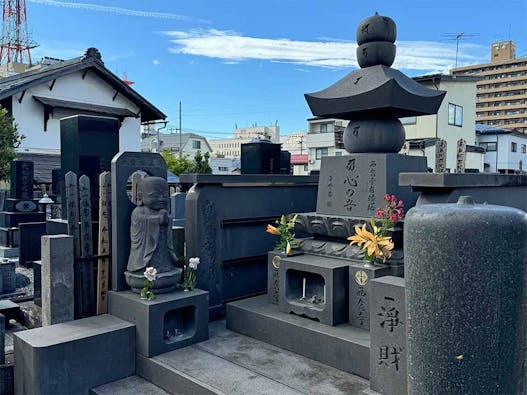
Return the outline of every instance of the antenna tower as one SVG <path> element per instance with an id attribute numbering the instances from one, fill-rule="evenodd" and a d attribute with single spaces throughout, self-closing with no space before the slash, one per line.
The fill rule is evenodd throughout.
<path id="1" fill-rule="evenodd" d="M 447 37 L 447 39 L 454 40 L 456 41 L 456 50 L 455 65 L 456 69 L 458 65 L 459 43 L 460 39 L 465 38 L 474 37 L 479 35 L 479 33 L 469 33 L 461 32 L 459 33 L 446 33 L 442 36 Z"/>
<path id="2" fill-rule="evenodd" d="M 32 62 L 30 50 L 38 46 L 32 39 L 29 33 L 27 23 L 26 0 L 2 0 L 2 36 L 0 40 L 0 63 L 6 63 L 15 62 L 32 64 Z"/>

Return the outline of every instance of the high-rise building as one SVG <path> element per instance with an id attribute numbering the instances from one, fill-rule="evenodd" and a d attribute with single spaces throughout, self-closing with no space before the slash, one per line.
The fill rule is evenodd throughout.
<path id="1" fill-rule="evenodd" d="M 451 70 L 452 75 L 466 74 L 477 75 L 482 78 L 477 83 L 476 118 L 477 123 L 517 130 L 527 134 L 527 57 L 516 58 L 515 44 L 511 41 L 505 41 L 491 44 L 491 58 L 490 63 L 459 67 Z"/>

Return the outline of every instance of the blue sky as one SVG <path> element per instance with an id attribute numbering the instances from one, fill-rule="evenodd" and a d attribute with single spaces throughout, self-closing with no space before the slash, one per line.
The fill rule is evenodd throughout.
<path id="1" fill-rule="evenodd" d="M 36 60 L 45 55 L 66 59 L 80 55 L 87 47 L 94 46 L 100 50 L 106 66 L 121 77 L 125 71 L 137 91 L 168 115 L 172 128 L 178 127 L 178 101 L 183 101 L 183 130 L 200 133 L 210 138 L 230 137 L 235 126 L 266 125 L 278 123 L 283 134 L 306 129 L 307 119 L 311 115 L 302 94 L 325 88 L 356 68 L 355 55 L 355 33 L 358 22 L 376 12 L 392 17 L 398 26 L 396 67 L 411 76 L 446 71 L 455 65 L 455 41 L 447 37 L 449 33 L 468 33 L 477 34 L 460 41 L 459 65 L 488 62 L 490 42 L 512 38 L 516 42 L 517 55 L 527 56 L 527 0 L 367 0 L 142 0 L 26 0 L 29 29 L 40 46 L 31 53 Z"/>

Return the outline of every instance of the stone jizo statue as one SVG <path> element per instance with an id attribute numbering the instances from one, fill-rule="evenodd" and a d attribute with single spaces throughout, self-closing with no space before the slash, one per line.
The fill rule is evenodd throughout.
<path id="1" fill-rule="evenodd" d="M 137 195 L 137 207 L 132 211 L 130 232 L 131 240 L 130 252 L 125 279 L 134 292 L 139 292 L 144 282 L 144 270 L 148 267 L 154 267 L 158 273 L 152 290 L 158 293 L 168 292 L 174 289 L 181 276 L 181 269 L 176 267 L 177 257 L 173 249 L 171 222 L 167 209 L 169 200 L 169 188 L 166 180 L 160 177 L 146 177 L 139 181 Z"/>

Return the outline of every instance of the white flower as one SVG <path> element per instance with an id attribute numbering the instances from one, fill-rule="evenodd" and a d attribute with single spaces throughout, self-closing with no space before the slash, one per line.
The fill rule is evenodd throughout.
<path id="1" fill-rule="evenodd" d="M 151 281 L 155 281 L 157 276 L 157 270 L 153 267 L 147 267 L 144 273 L 144 277 L 148 280 Z"/>
<path id="2" fill-rule="evenodd" d="M 190 258 L 189 261 L 188 265 L 191 269 L 196 270 L 200 262 L 200 258 L 198 257 L 193 257 L 195 258 Z"/>

